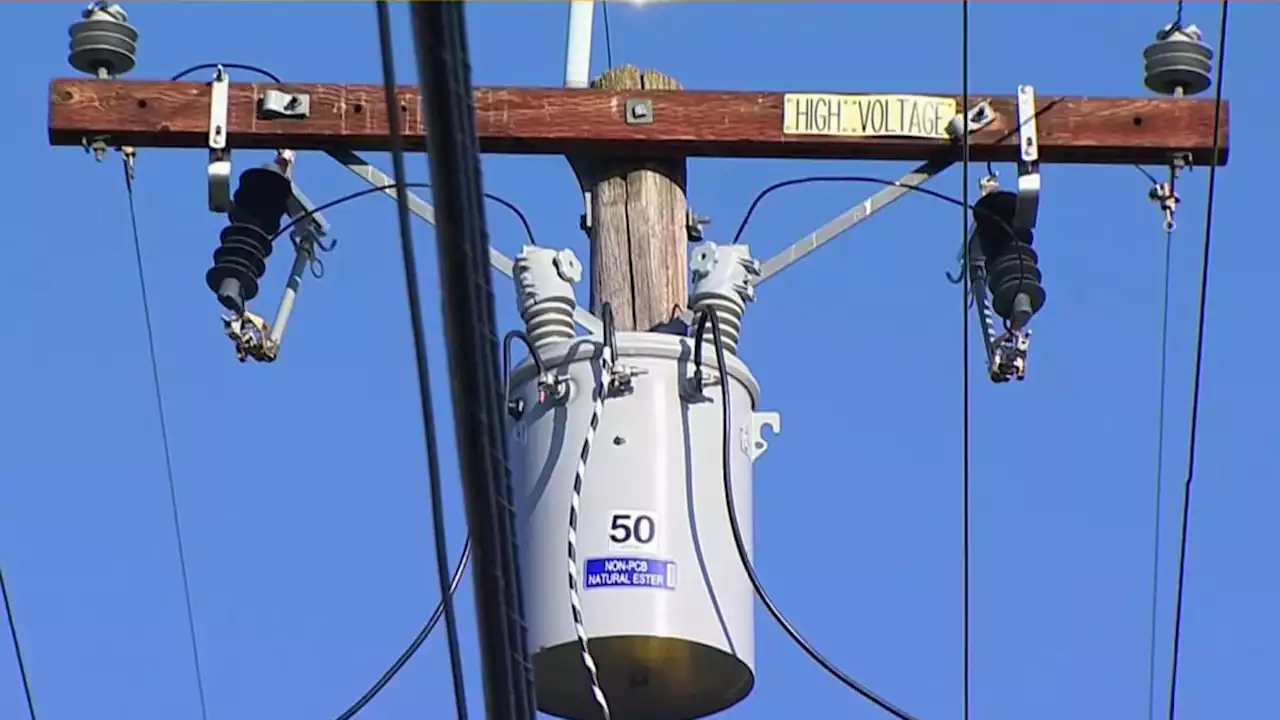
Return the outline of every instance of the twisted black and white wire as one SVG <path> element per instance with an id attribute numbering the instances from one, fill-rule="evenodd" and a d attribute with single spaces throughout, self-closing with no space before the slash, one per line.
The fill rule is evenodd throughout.
<path id="1" fill-rule="evenodd" d="M 581 496 L 587 465 L 602 415 L 608 378 L 613 367 L 614 355 L 611 340 L 612 330 L 611 314 L 606 305 L 605 312 L 605 340 L 602 344 L 600 379 L 596 382 L 592 392 L 592 412 L 579 457 L 573 483 L 570 506 L 568 533 L 568 579 L 570 603 L 574 626 L 584 666 L 587 672 L 592 694 L 600 707 L 603 720 L 611 720 L 610 708 L 599 681 L 598 670 L 590 651 L 583 613 L 580 591 L 580 579 L 578 570 L 577 529 L 580 512 Z"/>

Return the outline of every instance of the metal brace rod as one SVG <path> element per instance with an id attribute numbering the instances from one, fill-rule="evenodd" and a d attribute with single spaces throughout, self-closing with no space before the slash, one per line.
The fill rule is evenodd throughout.
<path id="1" fill-rule="evenodd" d="M 398 196 L 395 188 L 393 179 L 352 151 L 346 150 L 329 150 L 327 154 L 372 186 L 384 188 L 382 192 L 393 199 Z M 435 212 L 431 205 L 411 191 L 406 190 L 410 211 L 431 225 L 435 226 Z M 601 321 L 589 312 L 577 306 L 574 312 L 575 321 L 591 335 L 603 335 L 603 326 Z M 513 277 L 513 260 L 491 246 L 490 251 L 490 265 L 509 279 Z"/>
<path id="2" fill-rule="evenodd" d="M 950 166 L 952 161 L 928 161 L 906 174 L 893 185 L 884 187 L 861 202 L 797 241 L 762 264 L 760 276 L 753 283 L 758 286 L 780 272 L 900 198 Z"/>

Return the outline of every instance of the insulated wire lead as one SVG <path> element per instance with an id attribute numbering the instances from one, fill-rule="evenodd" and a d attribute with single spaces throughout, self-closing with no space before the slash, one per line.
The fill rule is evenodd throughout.
<path id="1" fill-rule="evenodd" d="M 162 388 L 159 372 L 152 318 L 150 310 L 138 225 L 133 183 L 132 148 L 123 151 L 122 158 L 141 300 L 145 323 L 154 390 L 175 534 L 197 690 L 202 720 L 207 720 L 208 716 L 190 586 L 181 525 Z"/>

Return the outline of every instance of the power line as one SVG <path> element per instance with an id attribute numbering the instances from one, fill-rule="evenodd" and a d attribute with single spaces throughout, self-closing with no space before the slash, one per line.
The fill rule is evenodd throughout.
<path id="1" fill-rule="evenodd" d="M 1182 496 L 1176 590 L 1168 710 L 1168 720 L 1174 720 L 1175 714 L 1181 630 L 1191 491 L 1194 478 L 1205 328 L 1215 193 L 1216 173 L 1221 147 L 1221 115 L 1227 42 L 1229 0 L 1223 0 L 1221 7 L 1213 127 L 1213 151 L 1209 171 L 1199 296 L 1192 402 L 1191 406 L 1187 473 Z"/>
<path id="2" fill-rule="evenodd" d="M 1151 595 L 1151 617 L 1149 641 L 1149 673 L 1147 693 L 1148 697 L 1148 720 L 1154 720 L 1155 696 L 1157 617 L 1160 572 L 1159 564 L 1161 553 L 1161 511 L 1163 503 L 1163 479 L 1165 427 L 1165 410 L 1167 390 L 1167 362 L 1171 275 L 1172 227 L 1165 230 L 1164 282 L 1160 339 L 1160 353 L 1158 383 L 1159 388 L 1155 474 L 1153 561 Z M 1177 173 L 1171 167 L 1169 177 L 1169 188 L 1172 193 Z"/>
<path id="3" fill-rule="evenodd" d="M 445 625 L 457 719 L 465 720 L 468 716 L 465 694 L 465 680 L 461 664 L 461 653 L 454 607 L 445 529 L 444 502 L 438 459 L 438 451 L 425 336 L 409 213 L 403 140 L 401 133 L 389 10 L 386 0 L 377 0 L 376 11 L 383 80 L 388 115 L 394 178 L 397 187 L 396 198 L 400 242 L 414 349 L 415 363 L 427 459 L 431 512 L 439 591 Z"/>
<path id="4" fill-rule="evenodd" d="M 962 371 L 962 596 L 961 603 L 962 625 L 962 719 L 968 720 L 970 707 L 970 615 L 969 610 L 970 496 L 970 368 L 968 347 L 969 329 L 969 296 L 971 292 L 969 268 L 969 172 L 970 168 L 969 105 L 969 9 L 968 0 L 961 1 L 962 49 L 962 105 L 960 111 L 964 116 L 961 147 L 962 157 L 962 223 L 961 230 L 962 256 L 961 287 L 962 334 L 961 341 Z"/>
<path id="5" fill-rule="evenodd" d="M 208 715 L 190 587 L 174 477 L 172 458 L 156 350 L 153 324 L 150 309 L 138 225 L 133 183 L 133 148 L 122 148 L 122 158 L 137 271 L 138 275 L 159 424 L 177 548 L 196 683 L 202 720 L 207 720 Z"/>
<path id="6" fill-rule="evenodd" d="M 2 596 L 13 648 L 21 679 L 29 715 L 31 720 L 36 720 L 36 714 L 34 702 L 20 641 L 13 614 L 12 606 L 5 579 L 2 566 L 0 566 L 0 596 Z"/>

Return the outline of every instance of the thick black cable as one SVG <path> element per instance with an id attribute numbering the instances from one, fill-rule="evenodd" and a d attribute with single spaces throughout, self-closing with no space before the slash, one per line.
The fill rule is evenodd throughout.
<path id="1" fill-rule="evenodd" d="M 170 81 L 175 82 L 183 79 L 197 72 L 221 67 L 225 69 L 236 69 L 255 73 L 267 78 L 276 83 L 283 84 L 284 82 L 281 78 L 270 71 L 254 65 L 235 63 L 202 63 L 187 68 L 171 77 Z"/>
<path id="2" fill-rule="evenodd" d="M 1158 384 L 1156 463 L 1155 461 L 1154 518 L 1149 640 L 1148 705 L 1147 714 L 1148 720 L 1154 720 L 1157 637 L 1157 615 L 1159 594 L 1164 464 L 1165 418 L 1167 387 L 1168 334 L 1170 302 L 1172 246 L 1172 229 L 1166 229 L 1165 236 L 1166 243 L 1163 268 L 1163 288 Z M 1171 167 L 1169 175 L 1169 186 L 1172 193 L 1176 179 L 1176 171 Z"/>
<path id="3" fill-rule="evenodd" d="M 1216 175 L 1221 149 L 1221 125 L 1229 0 L 1223 0 L 1221 6 L 1213 127 L 1213 149 L 1208 177 L 1201 273 L 1199 288 L 1198 312 L 1186 479 L 1184 484 L 1181 511 L 1179 541 L 1179 557 L 1176 574 L 1174 620 L 1168 708 L 1168 720 L 1175 720 L 1180 645 L 1191 494 L 1195 471 L 1200 397 L 1213 221 Z"/>
<path id="4" fill-rule="evenodd" d="M 367 691 L 345 711 L 335 720 L 351 720 L 383 690 L 416 653 L 428 638 L 443 616 L 445 603 L 439 602 L 424 626 L 401 654 Z M 451 579 L 448 591 L 449 597 L 455 593 L 468 566 L 471 552 L 471 543 L 469 535 L 464 542 L 461 556 Z"/>
<path id="5" fill-rule="evenodd" d="M 32 692 L 27 672 L 23 653 L 14 617 L 11 601 L 2 567 L 0 567 L 0 597 L 2 597 L 7 620 L 9 627 L 12 644 L 21 679 L 30 720 L 36 720 L 36 714 Z"/>
<path id="6" fill-rule="evenodd" d="M 962 720 L 968 720 L 970 713 L 970 449 L 970 367 L 968 347 L 969 330 L 970 266 L 969 228 L 970 136 L 969 97 L 969 0 L 961 0 L 962 45 L 961 54 L 963 132 L 961 143 L 962 166 L 961 217 L 962 269 L 960 273 L 962 290 L 961 295 L 962 331 L 960 344 L 962 364 L 962 586 L 961 608 L 962 622 L 961 634 L 962 656 Z"/>
<path id="7" fill-rule="evenodd" d="M 450 569 L 445 528 L 444 496 L 439 466 L 439 453 L 432 398 L 426 337 L 421 307 L 422 303 L 405 184 L 407 175 L 404 158 L 404 143 L 401 133 L 394 64 L 389 6 L 385 0 L 377 0 L 375 5 L 394 179 L 397 187 L 396 200 L 400 243 L 413 343 L 421 415 L 426 450 L 434 548 L 437 570 L 437 579 L 445 626 L 457 719 L 464 720 L 468 717 L 464 673 L 450 578 Z"/>
<path id="8" fill-rule="evenodd" d="M 774 603 L 764 587 L 750 559 L 737 513 L 732 478 L 733 437 L 729 375 L 725 357 L 724 344 L 718 317 L 714 312 L 702 311 L 699 316 L 694 335 L 694 354 L 695 380 L 701 393 L 701 373 L 705 332 L 709 321 L 719 377 L 722 411 L 722 471 L 728 520 L 738 554 L 748 578 L 763 606 L 779 626 L 800 649 L 834 678 L 866 699 L 900 720 L 917 720 L 913 716 L 889 702 L 841 670 L 808 642 L 794 627 Z"/>
<path id="9" fill-rule="evenodd" d="M 208 715 L 185 551 L 173 467 L 161 381 L 159 371 L 152 318 L 151 314 L 140 241 L 133 185 L 133 171 L 131 155 L 124 155 L 123 161 L 134 250 L 141 297 L 158 418 L 178 556 L 197 689 L 202 720 L 207 720 Z"/>
<path id="10" fill-rule="evenodd" d="M 423 122 L 436 207 L 437 249 L 445 335 L 447 340 L 458 460 L 475 559 L 473 572 L 480 655 L 484 681 L 486 717 L 490 720 L 533 720 L 536 710 L 521 578 L 514 493 L 507 461 L 505 416 L 499 383 L 498 338 L 481 183 L 479 155 L 463 3 L 419 3 L 410 6 L 422 94 Z"/>

